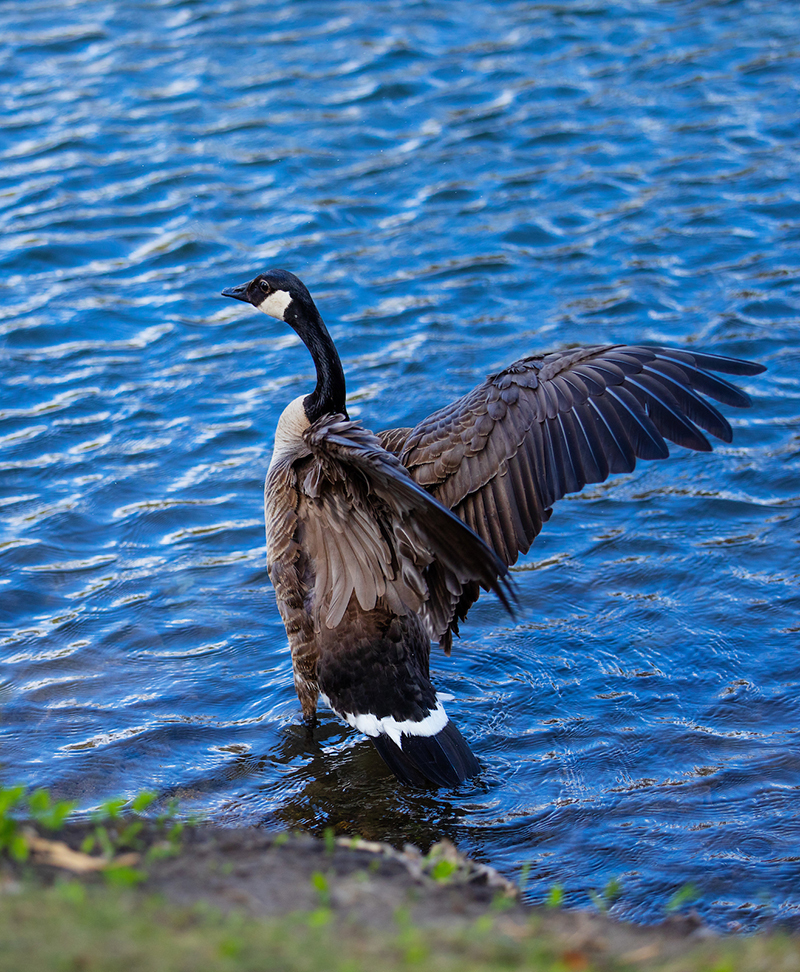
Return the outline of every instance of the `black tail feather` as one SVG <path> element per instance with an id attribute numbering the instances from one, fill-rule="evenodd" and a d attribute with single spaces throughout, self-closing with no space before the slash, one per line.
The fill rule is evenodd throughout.
<path id="1" fill-rule="evenodd" d="M 383 733 L 370 737 L 380 755 L 401 782 L 407 785 L 417 787 L 443 786 L 452 787 L 480 773 L 480 765 L 461 734 L 454 724 L 449 721 L 435 736 L 402 734 L 402 748 L 398 747 L 389 736 Z"/>

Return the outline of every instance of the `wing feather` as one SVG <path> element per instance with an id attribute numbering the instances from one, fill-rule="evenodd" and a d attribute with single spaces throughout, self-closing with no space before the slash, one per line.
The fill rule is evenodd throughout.
<path id="1" fill-rule="evenodd" d="M 671 392 L 667 383 L 649 380 L 645 372 L 637 376 L 629 378 L 628 385 L 632 394 L 647 411 L 662 435 L 685 447 L 700 451 L 711 451 L 712 447 L 706 438 L 686 416 L 681 410 L 681 406 Z"/>
<path id="2" fill-rule="evenodd" d="M 401 453 L 407 438 L 412 429 L 410 428 L 399 428 L 395 429 L 384 430 L 377 433 L 377 436 L 384 449 L 396 455 Z"/>
<path id="3" fill-rule="evenodd" d="M 580 458 L 583 474 L 584 484 L 598 482 L 605 478 L 601 461 L 601 457 L 596 454 L 586 429 L 582 415 L 585 405 L 585 401 L 575 405 L 571 413 L 565 413 L 562 417 L 563 424 L 571 426 L 571 435 Z"/>
<path id="4" fill-rule="evenodd" d="M 626 385 L 608 387 L 606 394 L 617 402 L 617 413 L 622 421 L 625 431 L 629 433 L 634 449 L 634 458 L 663 459 L 669 455 L 668 447 L 655 425 Z"/>
<path id="5" fill-rule="evenodd" d="M 381 434 L 385 443 L 404 443 L 400 457 L 412 478 L 453 511 L 509 566 L 530 546 L 559 498 L 588 484 L 603 481 L 612 473 L 633 471 L 636 459 L 662 459 L 670 454 L 665 439 L 702 452 L 711 448 L 702 430 L 730 442 L 730 424 L 703 396 L 740 408 L 750 404 L 746 394 L 730 382 L 711 373 L 754 376 L 765 369 L 757 364 L 717 355 L 673 349 L 615 345 L 573 349 L 520 359 L 502 372 L 491 376 L 462 398 L 429 416 L 411 430 L 392 430 Z M 477 590 L 474 584 L 462 593 L 456 615 L 463 619 Z"/>
<path id="6" fill-rule="evenodd" d="M 629 434 L 621 422 L 620 416 L 614 406 L 611 396 L 602 395 L 590 398 L 588 402 L 598 419 L 597 427 L 600 434 L 600 441 L 605 449 L 609 460 L 609 469 L 611 473 L 627 473 L 632 471 L 635 466 L 636 454 Z"/>
<path id="7" fill-rule="evenodd" d="M 687 418 L 724 442 L 732 442 L 732 430 L 730 424 L 718 410 L 685 384 L 687 374 L 682 369 L 668 361 L 655 361 L 646 367 L 639 379 L 649 387 L 659 384 L 671 392 L 678 401 Z M 659 376 L 654 378 L 653 371 Z"/>
<path id="8" fill-rule="evenodd" d="M 499 509 L 496 499 L 494 485 L 497 480 L 493 480 L 481 491 L 489 534 L 492 541 L 491 546 L 503 561 L 507 563 L 508 553 L 506 546 L 504 526 L 502 512 L 502 505 Z M 509 538 L 513 537 L 513 533 Z"/>
<path id="9" fill-rule="evenodd" d="M 458 605 L 465 589 L 475 584 L 494 590 L 508 607 L 506 565 L 488 545 L 447 508 L 414 482 L 398 459 L 381 445 L 381 440 L 358 424 L 337 415 L 324 415 L 308 428 L 303 436 L 311 454 L 302 458 L 297 478 L 301 501 L 298 506 L 299 535 L 315 572 L 314 593 L 315 625 L 336 628 L 354 597 L 363 611 L 371 611 L 382 597 L 395 614 L 419 613 L 433 639 L 448 641 Z M 500 528 L 494 538 L 503 541 Z"/>

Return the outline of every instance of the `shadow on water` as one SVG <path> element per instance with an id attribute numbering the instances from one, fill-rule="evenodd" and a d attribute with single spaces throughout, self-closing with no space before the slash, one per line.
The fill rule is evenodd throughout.
<path id="1" fill-rule="evenodd" d="M 240 788 L 241 795 L 224 801 L 214 816 L 218 823 L 235 825 L 248 824 L 276 830 L 299 829 L 320 837 L 331 828 L 338 836 L 356 836 L 388 843 L 399 848 L 409 842 L 424 851 L 441 839 L 458 840 L 467 811 L 451 799 L 455 791 L 420 790 L 399 786 L 368 739 L 354 737 L 336 722 L 320 722 L 312 731 L 301 723 L 284 727 L 278 747 L 268 754 L 240 753 L 224 772 L 211 780 L 195 782 L 191 787 L 172 788 L 159 794 L 158 807 L 165 807 L 173 797 L 188 805 L 206 802 L 213 793 L 229 794 L 232 788 Z"/>
<path id="2" fill-rule="evenodd" d="M 384 841 L 398 847 L 410 842 L 425 851 L 434 843 L 444 838 L 455 841 L 465 812 L 435 789 L 419 790 L 399 786 L 369 741 L 360 739 L 343 750 L 327 751 L 316 739 L 317 749 L 310 761 L 294 779 L 298 789 L 271 815 L 264 819 L 267 824 L 273 819 L 284 826 L 302 828 L 320 836 L 328 826 L 343 835 L 359 835 L 367 839 Z M 332 727 L 337 736 L 340 730 Z"/>

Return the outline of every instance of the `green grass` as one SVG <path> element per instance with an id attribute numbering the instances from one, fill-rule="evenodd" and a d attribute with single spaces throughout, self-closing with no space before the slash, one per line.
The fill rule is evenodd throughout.
<path id="1" fill-rule="evenodd" d="M 359 930 L 358 935 L 319 919 L 319 912 L 277 920 L 257 920 L 237 915 L 221 915 L 204 908 L 182 908 L 123 889 L 111 889 L 68 881 L 48 889 L 27 888 L 20 893 L 3 895 L 0 917 L 0 972 L 75 970 L 83 972 L 228 972 L 263 972 L 267 970 L 345 972 L 404 969 L 470 970 L 494 967 L 540 969 L 558 969 L 557 957 L 531 942 L 524 945 L 476 930 L 452 940 L 426 934 L 408 924 L 387 935 Z"/>
<path id="2" fill-rule="evenodd" d="M 165 812 L 150 822 L 158 832 L 159 840 L 154 843 L 151 832 L 146 840 L 142 840 L 145 820 L 142 816 L 157 798 L 155 793 L 143 791 L 131 800 L 125 797 L 113 798 L 100 805 L 92 814 L 92 824 L 81 845 L 80 853 L 92 857 L 110 883 L 133 885 L 145 880 L 146 871 L 125 861 L 125 851 L 139 863 L 146 864 L 155 857 L 178 853 L 185 823 L 174 820 L 176 808 L 172 802 Z M 29 790 L 22 785 L 0 788 L 0 860 L 4 854 L 13 861 L 21 865 L 30 858 L 40 831 L 50 832 L 55 836 L 64 828 L 77 804 L 73 801 L 55 801 L 46 789 Z"/>
<path id="3" fill-rule="evenodd" d="M 121 798 L 103 803 L 78 832 L 81 853 L 97 861 L 101 872 L 85 879 L 61 877 L 51 884 L 35 860 L 37 833 L 63 831 L 74 804 L 54 801 L 46 791 L 0 787 L 0 972 L 121 972 L 362 972 L 413 970 L 420 972 L 476 972 L 480 970 L 578 972 L 642 969 L 648 972 L 800 972 L 800 939 L 765 936 L 723 939 L 695 946 L 655 935 L 641 946 L 616 956 L 600 945 L 589 953 L 575 936 L 559 940 L 552 930 L 564 893 L 555 885 L 544 908 L 524 922 L 509 920 L 499 902 L 477 920 L 424 929 L 414 924 L 407 909 L 399 908 L 389 929 L 356 928 L 332 910 L 331 875 L 315 870 L 310 879 L 319 903 L 310 913 L 260 920 L 241 913 L 221 914 L 204 904 L 185 908 L 140 889 L 150 863 L 157 857 L 192 852 L 182 844 L 183 824 L 175 821 L 173 806 L 159 818 L 142 819 L 155 797 L 146 792 L 129 801 Z M 437 884 L 450 884 L 457 869 L 447 845 L 436 845 L 424 860 L 426 872 Z M 598 911 L 606 912 L 620 892 L 619 882 L 612 882 L 594 896 Z M 675 893 L 668 909 L 675 912 L 695 898 L 696 890 L 688 885 Z M 337 850 L 333 830 L 324 834 L 327 855 Z M 136 858 L 137 867 L 124 866 L 125 858 Z"/>
<path id="4" fill-rule="evenodd" d="M 670 961 L 659 961 L 645 951 L 616 959 L 604 955 L 597 965 L 578 948 L 560 945 L 543 933 L 537 917 L 524 926 L 511 926 L 500 916 L 484 916 L 469 926 L 446 930 L 421 930 L 399 913 L 394 928 L 386 933 L 336 923 L 329 912 L 320 921 L 320 911 L 280 919 L 258 920 L 238 914 L 223 915 L 203 907 L 182 908 L 129 889 L 64 880 L 47 889 L 25 881 L 15 889 L 4 886 L 0 895 L 0 972 L 30 969 L 40 972 L 222 972 L 366 972 L 404 970 L 423 972 L 476 972 L 480 970 L 518 970 L 558 972 L 636 969 L 693 972 L 789 972 L 800 969 L 800 947 L 788 939 L 758 937 L 715 942 Z"/>

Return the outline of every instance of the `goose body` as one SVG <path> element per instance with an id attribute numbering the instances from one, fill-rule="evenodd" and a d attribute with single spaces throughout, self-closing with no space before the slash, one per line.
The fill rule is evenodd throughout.
<path id="1" fill-rule="evenodd" d="M 522 358 L 411 428 L 372 433 L 347 415 L 344 376 L 338 354 L 308 290 L 296 276 L 276 269 L 223 292 L 291 325 L 311 351 L 318 378 L 312 394 L 292 400 L 281 416 L 264 489 L 268 567 L 291 648 L 295 685 L 305 719 L 312 724 L 320 696 L 347 723 L 369 736 L 398 779 L 412 785 L 454 785 L 479 773 L 479 764 L 445 710 L 428 674 L 431 640 L 449 653 L 453 636 L 482 589 L 495 592 L 510 611 L 508 569 L 528 549 L 560 497 L 618 472 L 631 472 L 637 458 L 666 458 L 666 439 L 702 452 L 712 449 L 701 428 L 726 442 L 733 437 L 729 423 L 704 396 L 741 408 L 750 402 L 739 388 L 713 373 L 753 375 L 765 370 L 758 364 L 720 356 L 673 349 L 619 345 L 578 348 Z"/>

